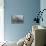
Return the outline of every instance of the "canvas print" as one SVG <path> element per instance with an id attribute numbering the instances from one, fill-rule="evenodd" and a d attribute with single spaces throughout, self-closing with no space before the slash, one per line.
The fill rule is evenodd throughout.
<path id="1" fill-rule="evenodd" d="M 11 23 L 14 24 L 19 23 L 17 24 L 21 23 L 24 23 L 24 16 L 22 15 L 17 15 L 15 16 L 11 16 Z"/>

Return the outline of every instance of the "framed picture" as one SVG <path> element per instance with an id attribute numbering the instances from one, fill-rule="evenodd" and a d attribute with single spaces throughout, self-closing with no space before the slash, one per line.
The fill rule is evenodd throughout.
<path id="1" fill-rule="evenodd" d="M 19 23 L 17 24 L 21 23 L 24 23 L 24 16 L 22 15 L 17 15 L 15 16 L 11 16 L 11 23 L 14 24 Z"/>

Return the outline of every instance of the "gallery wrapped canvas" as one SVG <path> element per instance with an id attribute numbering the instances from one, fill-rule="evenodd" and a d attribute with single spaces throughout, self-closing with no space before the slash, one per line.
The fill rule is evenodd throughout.
<path id="1" fill-rule="evenodd" d="M 15 16 L 11 16 L 11 23 L 14 24 L 19 23 L 17 24 L 21 23 L 24 23 L 24 16 L 22 15 L 17 15 Z"/>

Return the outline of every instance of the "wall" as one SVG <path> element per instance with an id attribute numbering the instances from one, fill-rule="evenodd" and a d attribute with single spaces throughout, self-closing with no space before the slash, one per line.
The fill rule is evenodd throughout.
<path id="1" fill-rule="evenodd" d="M 43 23 L 41 20 L 40 25 L 41 25 L 46 27 L 46 12 L 45 10 L 42 16 L 44 20 L 43 19 Z M 41 10 L 46 9 L 46 0 L 41 0 L 40 3 L 40 8 Z M 45 39 L 45 43 L 46 45 L 46 41 Z"/>
<path id="2" fill-rule="evenodd" d="M 4 5 L 5 3 L 4 12 L 4 20 L 5 32 L 4 31 L 5 35 L 5 40 L 10 41 L 17 41 L 21 38 L 25 36 L 30 30 L 31 32 L 32 24 L 32 19 L 33 21 L 34 17 L 36 17 L 35 11 L 36 12 L 38 12 L 40 8 L 40 0 L 5 0 L 4 3 L 5 1 Z M 15 16 L 13 15 L 24 15 L 24 23 L 22 24 L 11 24 L 11 16 Z"/>
<path id="3" fill-rule="evenodd" d="M 41 0 L 40 3 L 40 7 L 41 11 L 44 9 L 46 9 L 46 4 L 46 0 Z M 46 17 L 46 10 L 43 12 L 42 18 L 43 16 L 43 23 L 41 20 L 40 25 L 46 26 L 46 19 L 45 21 Z"/>
<path id="4" fill-rule="evenodd" d="M 4 41 L 4 0 L 0 0 L 0 42 Z"/>

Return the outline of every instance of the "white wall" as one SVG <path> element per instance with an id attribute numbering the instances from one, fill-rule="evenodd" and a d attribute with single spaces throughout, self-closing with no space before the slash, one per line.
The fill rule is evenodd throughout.
<path id="1" fill-rule="evenodd" d="M 4 0 L 0 0 L 0 40 L 1 42 L 4 41 Z"/>

